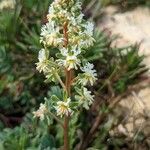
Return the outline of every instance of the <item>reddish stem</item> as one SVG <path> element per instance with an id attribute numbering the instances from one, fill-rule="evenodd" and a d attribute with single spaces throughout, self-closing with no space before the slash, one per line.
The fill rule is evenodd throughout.
<path id="1" fill-rule="evenodd" d="M 64 150 L 69 150 L 69 119 L 70 117 L 66 115 L 65 114 L 64 123 Z M 71 84 L 72 74 L 71 72 L 73 71 L 69 70 L 66 69 L 66 83 L 65 83 L 68 96 L 72 95 L 71 94 Z M 63 29 L 64 39 L 64 47 L 67 48 L 68 44 L 68 32 L 67 34 L 68 30 L 68 23 L 66 22 L 65 21 Z"/>

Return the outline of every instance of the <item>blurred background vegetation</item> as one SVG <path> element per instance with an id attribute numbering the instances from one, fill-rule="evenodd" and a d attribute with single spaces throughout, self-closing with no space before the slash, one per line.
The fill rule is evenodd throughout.
<path id="1" fill-rule="evenodd" d="M 44 76 L 38 73 L 35 68 L 38 52 L 41 48 L 39 41 L 40 29 L 42 24 L 46 23 L 46 15 L 50 4 L 53 0 L 19 0 L 13 1 L 15 6 L 1 7 L 4 2 L 9 3 L 9 0 L 1 0 L 0 3 L 0 80 L 0 150 L 49 150 L 55 149 L 62 146 L 62 133 L 54 121 L 51 126 L 46 126 L 44 122 L 40 123 L 38 120 L 34 120 L 32 113 L 39 105 L 46 96 L 48 100 L 53 93 L 59 94 L 59 87 L 54 86 L 53 83 L 44 83 Z M 88 148 L 92 150 L 96 149 L 100 150 L 107 149 L 122 150 L 123 148 L 132 149 L 135 141 L 125 141 L 126 137 L 111 137 L 109 131 L 113 126 L 119 122 L 119 117 L 114 120 L 110 120 L 109 118 L 112 113 L 116 103 L 119 99 L 127 94 L 129 87 L 141 81 L 142 75 L 148 70 L 142 62 L 145 57 L 138 54 L 139 45 L 137 44 L 119 48 L 112 46 L 113 41 L 119 37 L 109 35 L 97 28 L 94 35 L 96 42 L 87 52 L 86 57 L 88 60 L 94 63 L 98 72 L 98 76 L 99 80 L 92 90 L 96 94 L 95 102 L 89 111 L 81 110 L 82 113 L 75 116 L 70 125 L 71 127 L 70 138 L 72 150 L 79 147 L 83 150 Z M 139 5 L 150 7 L 150 1 L 146 0 L 84 0 L 83 11 L 85 13 L 85 17 L 95 21 L 96 26 L 97 21 L 102 13 L 101 10 L 109 4 L 117 5 L 125 10 L 130 9 Z M 92 127 L 94 123 L 98 123 L 92 134 L 88 136 L 88 132 Z M 143 139 L 137 138 L 138 144 L 143 143 Z M 87 125 L 85 128 L 85 122 Z"/>

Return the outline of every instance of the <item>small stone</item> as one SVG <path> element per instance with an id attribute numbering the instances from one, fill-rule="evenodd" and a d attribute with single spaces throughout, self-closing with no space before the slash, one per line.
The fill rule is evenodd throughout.
<path id="1" fill-rule="evenodd" d="M 121 123 L 118 127 L 118 131 L 123 134 L 126 135 L 128 134 L 127 130 L 124 128 L 122 124 Z"/>

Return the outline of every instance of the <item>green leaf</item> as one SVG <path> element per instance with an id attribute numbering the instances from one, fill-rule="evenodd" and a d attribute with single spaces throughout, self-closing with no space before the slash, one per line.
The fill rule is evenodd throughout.
<path id="1" fill-rule="evenodd" d="M 42 137 L 41 142 L 41 147 L 40 145 L 41 149 L 42 150 L 43 150 L 47 148 L 51 148 L 49 149 L 54 148 L 55 148 L 55 141 L 53 136 L 49 134 L 46 134 Z"/>

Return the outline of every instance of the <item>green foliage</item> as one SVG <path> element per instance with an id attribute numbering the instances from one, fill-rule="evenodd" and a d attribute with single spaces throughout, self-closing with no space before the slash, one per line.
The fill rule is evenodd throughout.
<path id="1" fill-rule="evenodd" d="M 0 14 L 0 21 L 2 22 L 0 25 L 0 79 L 1 77 L 0 91 L 1 95 L 0 100 L 0 108 L 2 113 L 9 114 L 11 115 L 12 113 L 16 114 L 20 113 L 20 115 L 24 114 L 31 109 L 31 106 L 34 105 L 42 100 L 45 92 L 46 86 L 42 81 L 42 77 L 37 74 L 35 70 L 35 66 L 34 63 L 36 62 L 35 57 L 37 54 L 37 52 L 40 48 L 39 39 L 39 35 L 41 23 L 41 17 L 43 17 L 48 8 L 50 1 L 48 0 L 44 2 L 36 1 L 25 1 L 17 0 L 16 8 L 11 10 L 7 9 L 8 10 L 3 10 Z M 36 91 L 41 91 L 39 92 Z"/>
<path id="2" fill-rule="evenodd" d="M 0 144 L 1 150 L 32 150 L 36 149 L 40 150 L 47 149 L 51 149 L 56 150 L 52 148 L 56 147 L 55 146 L 55 141 L 53 136 L 47 133 L 38 132 L 40 131 L 40 129 L 36 129 L 36 134 L 33 133 L 35 132 L 31 132 L 28 128 L 26 128 L 23 126 L 20 127 L 17 127 L 12 130 L 13 129 L 6 129 L 1 133 L 0 134 Z"/>
<path id="3" fill-rule="evenodd" d="M 23 150 L 25 146 L 26 147 L 28 145 L 26 145 L 28 142 L 29 138 L 27 132 L 21 128 L 16 128 L 13 130 L 9 129 L 5 129 L 3 133 L 2 132 L 0 136 L 1 138 L 1 145 L 3 145 L 3 149 L 12 150 Z"/>

